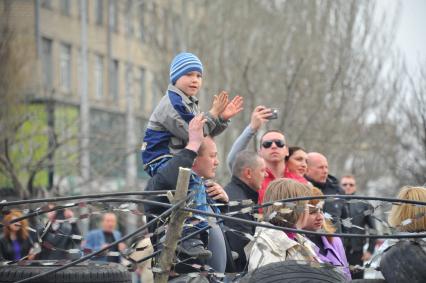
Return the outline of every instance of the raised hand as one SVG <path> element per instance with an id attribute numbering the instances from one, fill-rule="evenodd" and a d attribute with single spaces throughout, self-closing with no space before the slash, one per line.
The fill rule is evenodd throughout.
<path id="1" fill-rule="evenodd" d="M 198 152 L 198 150 L 204 138 L 203 127 L 206 121 L 206 119 L 202 114 L 198 114 L 191 120 L 188 126 L 188 132 L 189 140 L 187 145 L 186 148 L 191 150 L 195 152 Z"/>
<path id="2" fill-rule="evenodd" d="M 236 96 L 231 100 L 223 111 L 224 112 L 220 113 L 220 117 L 224 120 L 227 120 L 233 117 L 237 114 L 243 110 L 243 97 L 241 96 Z"/>
<path id="3" fill-rule="evenodd" d="M 254 131 L 258 131 L 260 127 L 268 121 L 269 121 L 268 117 L 272 114 L 271 109 L 264 106 L 257 106 L 252 113 L 251 118 L 250 126 Z"/>
<path id="4" fill-rule="evenodd" d="M 223 91 L 216 95 L 214 97 L 213 104 L 211 110 L 209 111 L 212 116 L 216 118 L 220 117 L 219 116 L 225 109 L 228 104 L 228 93 L 224 91 Z"/>

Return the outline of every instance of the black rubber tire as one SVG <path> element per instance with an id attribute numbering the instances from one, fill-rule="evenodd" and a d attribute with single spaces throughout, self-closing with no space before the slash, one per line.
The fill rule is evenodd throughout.
<path id="1" fill-rule="evenodd" d="M 413 241 L 400 241 L 388 249 L 382 256 L 380 267 L 382 274 L 388 283 L 400 282 L 421 283 L 426 282 L 426 270 L 425 266 L 426 258 L 426 253 L 418 243 Z"/>
<path id="2" fill-rule="evenodd" d="M 193 277 L 189 275 L 183 275 L 168 281 L 170 283 L 209 283 L 209 281 L 206 277 L 201 275 L 194 277 Z"/>
<path id="3" fill-rule="evenodd" d="M 90 262 L 79 265 L 67 268 L 61 271 L 55 273 L 29 282 L 34 283 L 92 283 L 96 282 L 121 283 L 131 283 L 131 275 L 124 266 L 116 263 Z M 60 266 L 61 265 L 51 265 L 47 266 L 42 264 L 50 261 L 27 261 L 28 265 L 15 265 L 0 266 L 0 283 L 7 283 L 14 282 L 46 272 Z"/>
<path id="4" fill-rule="evenodd" d="M 250 283 L 255 282 L 270 283 L 274 282 L 293 283 L 300 283 L 304 282 L 309 283 L 321 283 L 325 282 L 332 283 L 348 282 L 344 275 L 339 272 L 337 272 L 333 266 L 326 264 L 315 264 L 306 262 L 294 261 L 284 261 L 282 262 L 272 263 L 264 266 L 254 271 L 249 273 L 241 279 L 240 283 Z"/>
<path id="5" fill-rule="evenodd" d="M 363 283 L 386 283 L 387 281 L 383 279 L 353 279 L 355 280 L 351 280 L 350 282 Z"/>

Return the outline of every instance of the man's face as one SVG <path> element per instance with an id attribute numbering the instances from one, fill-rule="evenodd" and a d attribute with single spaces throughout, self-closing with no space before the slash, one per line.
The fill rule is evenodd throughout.
<path id="1" fill-rule="evenodd" d="M 355 193 L 357 189 L 356 186 L 356 182 L 354 178 L 344 177 L 341 180 L 341 186 L 345 191 L 345 193 L 349 195 Z"/>
<path id="2" fill-rule="evenodd" d="M 259 154 L 265 161 L 268 167 L 273 163 L 284 162 L 285 157 L 288 155 L 288 149 L 285 140 L 284 135 L 280 133 L 276 132 L 271 132 L 264 135 L 261 141 L 261 145 L 259 150 Z M 284 146 L 280 145 L 284 144 Z"/>
<path id="3" fill-rule="evenodd" d="M 202 85 L 202 74 L 196 71 L 193 71 L 183 75 L 176 81 L 175 86 L 187 95 L 190 96 L 195 96 L 198 92 L 200 89 Z"/>
<path id="4" fill-rule="evenodd" d="M 307 176 L 313 180 L 320 183 L 325 183 L 327 179 L 328 173 L 328 163 L 327 159 L 323 156 L 309 156 L 308 154 L 308 163 Z"/>
<path id="5" fill-rule="evenodd" d="M 104 215 L 102 223 L 102 227 L 103 231 L 108 232 L 112 232 L 115 230 L 116 226 L 117 220 L 115 215 L 110 213 L 108 213 Z"/>
<path id="6" fill-rule="evenodd" d="M 203 142 L 202 150 L 199 154 L 195 160 L 192 168 L 195 173 L 199 176 L 208 179 L 214 178 L 217 166 L 219 165 L 219 161 L 217 157 L 217 148 L 215 143 L 210 137 L 206 137 Z"/>
<path id="7" fill-rule="evenodd" d="M 266 175 L 266 166 L 265 162 L 262 158 L 258 158 L 258 163 L 256 167 L 252 169 L 249 169 L 251 173 L 248 186 L 249 185 L 254 191 L 259 191 L 261 187 L 263 182 Z"/>

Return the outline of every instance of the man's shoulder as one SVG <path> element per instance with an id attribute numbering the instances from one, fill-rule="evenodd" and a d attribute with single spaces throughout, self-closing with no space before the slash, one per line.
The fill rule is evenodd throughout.
<path id="1" fill-rule="evenodd" d="M 328 175 L 326 183 L 326 188 L 329 189 L 333 190 L 336 194 L 345 194 L 344 190 L 340 187 L 338 179 L 332 175 Z"/>
<path id="2" fill-rule="evenodd" d="M 233 178 L 232 178 L 230 182 L 224 187 L 224 189 L 228 195 L 228 196 L 230 199 L 231 200 L 236 200 L 237 198 L 246 197 L 246 189 L 243 183 L 237 179 Z"/>
<path id="3" fill-rule="evenodd" d="M 92 230 L 91 230 L 88 232 L 87 237 L 91 237 L 89 236 L 93 237 L 101 234 L 102 232 L 102 230 L 100 229 L 94 229 Z"/>

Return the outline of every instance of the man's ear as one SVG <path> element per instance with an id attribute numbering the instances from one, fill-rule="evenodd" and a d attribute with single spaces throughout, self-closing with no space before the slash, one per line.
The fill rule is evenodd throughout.
<path id="1" fill-rule="evenodd" d="M 243 176 L 247 179 L 251 179 L 252 177 L 252 172 L 251 168 L 247 167 L 243 169 Z"/>

